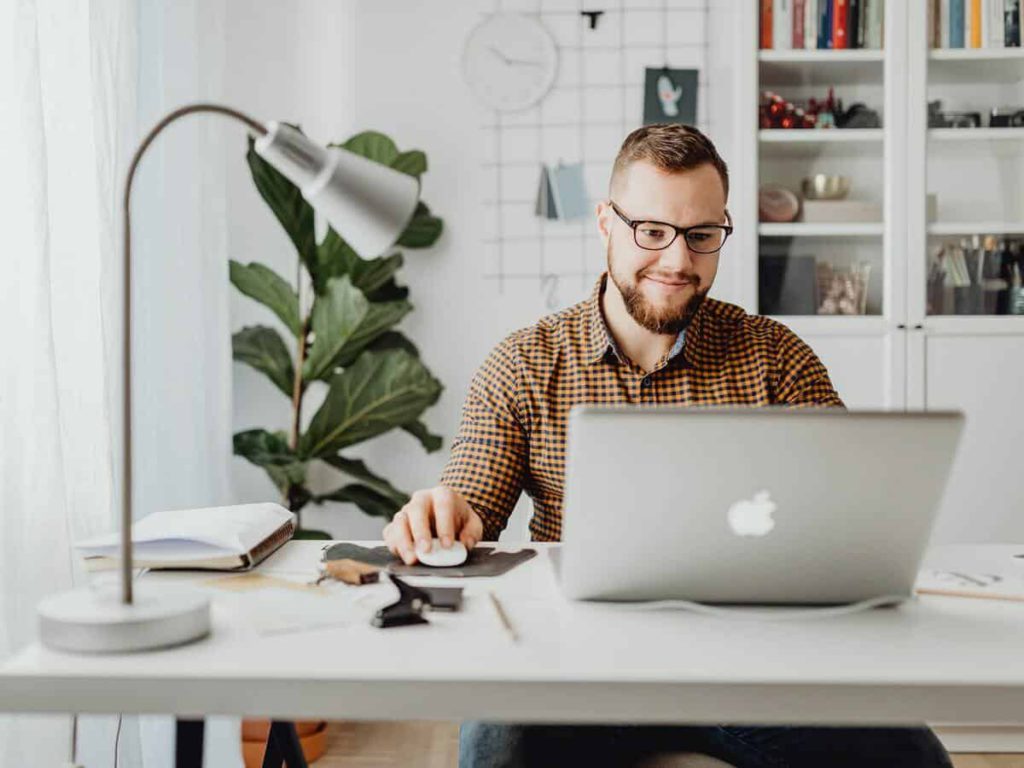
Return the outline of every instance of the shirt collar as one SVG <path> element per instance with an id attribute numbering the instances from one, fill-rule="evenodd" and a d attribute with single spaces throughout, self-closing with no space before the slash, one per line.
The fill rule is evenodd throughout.
<path id="1" fill-rule="evenodd" d="M 586 303 L 585 313 L 587 330 L 587 360 L 591 363 L 602 361 L 610 349 L 620 363 L 626 363 L 627 359 L 618 347 L 608 328 L 601 306 L 601 298 L 605 289 L 608 274 L 604 272 L 599 279 Z M 678 357 L 685 349 L 686 329 L 680 332 L 665 359 L 666 363 Z"/>

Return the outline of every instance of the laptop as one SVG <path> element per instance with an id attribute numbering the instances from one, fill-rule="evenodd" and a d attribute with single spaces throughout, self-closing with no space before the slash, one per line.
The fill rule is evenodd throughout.
<path id="1" fill-rule="evenodd" d="M 887 596 L 910 596 L 951 469 L 964 421 L 961 413 L 850 412 L 834 409 L 577 406 L 569 416 L 562 545 L 555 559 L 562 591 L 569 598 L 619 601 L 678 600 L 734 604 L 841 604 Z"/>

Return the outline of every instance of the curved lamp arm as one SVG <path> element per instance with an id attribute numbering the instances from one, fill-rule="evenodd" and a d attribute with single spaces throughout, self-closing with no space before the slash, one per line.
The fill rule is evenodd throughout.
<path id="1" fill-rule="evenodd" d="M 124 281 L 123 348 L 123 480 L 121 514 L 121 558 L 122 604 L 133 603 L 132 573 L 133 563 L 131 528 L 132 520 L 132 405 L 131 356 L 132 275 L 130 202 L 135 173 L 142 157 L 154 140 L 168 125 L 185 116 L 196 113 L 214 113 L 233 118 L 243 123 L 256 135 L 255 151 L 299 188 L 306 199 L 357 252 L 366 257 L 377 256 L 395 243 L 413 217 L 419 198 L 419 180 L 341 148 L 320 146 L 291 126 L 274 122 L 264 125 L 242 112 L 215 103 L 194 103 L 176 109 L 165 116 L 147 134 L 133 155 L 127 174 L 123 198 L 123 259 Z"/>
<path id="2" fill-rule="evenodd" d="M 122 433 L 123 469 L 121 519 L 122 534 L 121 549 L 122 602 L 129 605 L 133 600 L 132 577 L 133 564 L 132 541 L 130 533 L 132 521 L 133 462 L 132 457 L 132 293 L 131 220 L 130 204 L 134 178 L 138 166 L 147 149 L 161 132 L 170 124 L 187 115 L 203 112 L 217 113 L 239 120 L 260 136 L 265 135 L 267 130 L 263 125 L 245 114 L 230 108 L 208 103 L 194 103 L 174 110 L 158 122 L 149 132 L 134 153 L 127 174 L 122 202 L 123 214 L 123 287 L 124 293 L 123 316 L 123 416 Z"/>

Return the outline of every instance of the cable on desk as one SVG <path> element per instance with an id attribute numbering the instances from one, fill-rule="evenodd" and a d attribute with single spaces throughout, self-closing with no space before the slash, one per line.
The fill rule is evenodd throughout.
<path id="1" fill-rule="evenodd" d="M 623 610 L 634 611 L 685 610 L 704 615 L 735 620 L 748 620 L 769 621 L 832 618 L 861 612 L 884 606 L 895 605 L 911 599 L 905 595 L 885 595 L 843 605 L 780 610 L 769 610 L 741 607 L 726 607 L 684 600 L 666 600 L 626 603 L 616 606 Z"/>

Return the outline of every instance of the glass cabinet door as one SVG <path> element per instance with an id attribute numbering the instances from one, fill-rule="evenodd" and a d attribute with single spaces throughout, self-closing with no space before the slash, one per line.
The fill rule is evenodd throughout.
<path id="1" fill-rule="evenodd" d="M 984 35 L 974 35 L 974 48 L 969 37 L 943 36 L 944 29 L 928 30 L 926 61 L 927 124 L 926 129 L 925 194 L 926 269 L 924 310 L 926 315 L 1024 315 L 1024 125 L 1024 49 L 1005 46 L 1002 26 L 996 27 L 994 18 L 991 27 L 983 26 Z"/>
<path id="2" fill-rule="evenodd" d="M 884 314 L 886 269 L 885 191 L 887 138 L 886 50 L 880 46 L 884 34 L 880 17 L 875 34 L 856 39 L 857 47 L 842 49 L 820 48 L 821 40 L 804 39 L 804 48 L 793 47 L 791 38 L 770 48 L 763 47 L 758 51 L 758 313 L 776 316 L 825 315 L 836 316 Z"/>

